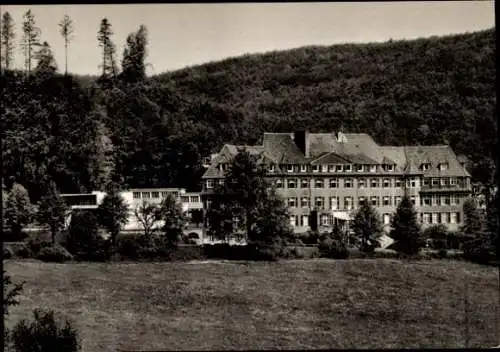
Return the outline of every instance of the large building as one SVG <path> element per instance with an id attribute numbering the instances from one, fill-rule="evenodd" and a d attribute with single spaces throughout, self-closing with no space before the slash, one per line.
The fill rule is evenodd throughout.
<path id="1" fill-rule="evenodd" d="M 328 230 L 336 220 L 347 225 L 361 201 L 366 200 L 375 206 L 381 217 L 385 229 L 389 230 L 390 220 L 406 191 L 415 207 L 423 227 L 436 224 L 444 224 L 451 230 L 456 230 L 463 220 L 462 207 L 464 199 L 471 194 L 470 175 L 449 145 L 417 146 L 380 146 L 366 133 L 311 133 L 300 131 L 292 133 L 264 133 L 262 145 L 248 146 L 224 145 L 219 153 L 212 155 L 206 166 L 207 170 L 203 176 L 203 195 L 205 208 L 209 207 L 211 193 L 215 184 L 223 182 L 225 172 L 233 157 L 241 150 L 245 149 L 250 153 L 257 156 L 259 161 L 267 166 L 269 176 L 290 209 L 290 222 L 296 232 L 307 231 L 310 227 L 310 215 L 317 213 L 320 230 Z"/>

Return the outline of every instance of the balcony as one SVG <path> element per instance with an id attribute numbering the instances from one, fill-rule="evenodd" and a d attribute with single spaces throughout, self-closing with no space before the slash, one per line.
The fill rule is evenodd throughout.
<path id="1" fill-rule="evenodd" d="M 471 192 L 472 188 L 470 184 L 466 184 L 465 182 L 461 182 L 463 183 L 442 185 L 441 184 L 437 185 L 427 184 L 429 185 L 422 184 L 420 190 L 424 192 L 447 192 L 449 191 L 454 192 L 452 191 L 459 192 Z"/>

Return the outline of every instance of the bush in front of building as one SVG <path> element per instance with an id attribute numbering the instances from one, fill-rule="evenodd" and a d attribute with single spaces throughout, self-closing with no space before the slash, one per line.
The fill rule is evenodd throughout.
<path id="1" fill-rule="evenodd" d="M 42 248 L 36 257 L 39 259 L 46 262 L 52 262 L 61 263 L 73 260 L 73 256 L 62 246 L 57 244 L 56 245 Z"/>
<path id="2" fill-rule="evenodd" d="M 331 238 L 326 238 L 320 242 L 318 246 L 320 257 L 324 258 L 339 259 L 345 259 L 349 258 L 349 252 L 347 248 L 343 242 L 339 240 L 329 237 Z"/>
<path id="3" fill-rule="evenodd" d="M 447 245 L 448 231 L 447 227 L 443 224 L 437 224 L 439 225 L 434 225 L 427 228 L 423 232 L 423 237 L 426 239 L 430 239 L 431 248 L 439 250 L 442 249 L 447 249 Z"/>
<path id="4" fill-rule="evenodd" d="M 109 245 L 109 241 L 105 239 L 99 228 L 97 217 L 92 213 L 88 211 L 75 211 L 72 215 L 70 224 L 66 238 L 66 247 L 70 253 L 80 260 L 100 261 L 104 261 L 109 259 L 110 250 Z"/>

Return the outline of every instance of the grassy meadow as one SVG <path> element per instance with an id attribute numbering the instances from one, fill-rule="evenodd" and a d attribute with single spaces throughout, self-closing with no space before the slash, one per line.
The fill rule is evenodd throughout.
<path id="1" fill-rule="evenodd" d="M 411 262 L 392 260 L 329 260 L 318 259 L 285 261 L 276 263 L 214 262 L 168 263 L 101 263 L 57 264 L 28 260 L 5 261 L 5 268 L 15 282 L 26 281 L 20 305 L 13 308 L 5 323 L 10 328 L 22 318 L 31 318 L 33 309 L 39 307 L 54 309 L 59 316 L 73 319 L 82 339 L 83 351 L 134 350 L 304 349 L 325 348 L 345 348 L 464 347 L 467 333 L 470 347 L 491 347 L 499 344 L 495 329 L 498 297 L 498 273 L 496 268 L 455 261 L 438 260 Z M 469 317 L 465 319 L 464 311 L 465 283 L 468 287 Z"/>

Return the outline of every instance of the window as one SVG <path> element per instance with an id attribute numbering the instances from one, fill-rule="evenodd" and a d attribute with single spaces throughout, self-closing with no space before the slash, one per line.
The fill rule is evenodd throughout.
<path id="1" fill-rule="evenodd" d="M 401 188 L 402 186 L 402 184 L 401 179 L 397 178 L 395 181 L 395 187 L 397 188 Z"/>
<path id="2" fill-rule="evenodd" d="M 449 167 L 448 163 L 442 163 L 440 164 L 439 165 L 439 169 L 440 171 L 444 171 L 448 170 L 448 165 Z"/>
<path id="3" fill-rule="evenodd" d="M 371 196 L 370 198 L 370 202 L 372 206 L 378 206 L 379 204 L 379 197 L 375 196 Z"/>
<path id="4" fill-rule="evenodd" d="M 357 165 L 357 171 L 359 172 L 363 172 L 364 170 L 364 165 Z"/>
<path id="5" fill-rule="evenodd" d="M 283 188 L 283 183 L 282 179 L 276 179 L 275 184 L 276 184 L 276 188 Z"/>
<path id="6" fill-rule="evenodd" d="M 457 195 L 452 195 L 451 198 L 451 205 L 459 205 L 459 196 Z"/>
<path id="7" fill-rule="evenodd" d="M 321 169 L 323 173 L 327 173 L 328 171 L 328 165 L 321 165 Z"/>
<path id="8" fill-rule="evenodd" d="M 338 197 L 330 197 L 330 209 L 333 210 L 338 210 L 339 202 L 339 201 Z"/>
<path id="9" fill-rule="evenodd" d="M 387 188 L 391 187 L 391 180 L 386 178 L 386 179 L 383 180 L 383 188 Z"/>
<path id="10" fill-rule="evenodd" d="M 402 198 L 401 196 L 395 196 L 395 206 L 399 206 L 400 202 L 401 204 Z"/>
<path id="11" fill-rule="evenodd" d="M 297 182 L 297 180 L 295 179 L 288 179 L 287 182 L 287 188 L 293 189 L 296 188 Z"/>
<path id="12" fill-rule="evenodd" d="M 370 165 L 370 172 L 375 173 L 377 170 L 377 165 Z"/>
<path id="13" fill-rule="evenodd" d="M 457 214 L 456 212 L 452 212 L 451 214 L 450 212 L 450 223 L 452 224 L 456 224 L 457 222 Z"/>
<path id="14" fill-rule="evenodd" d="M 451 177 L 450 182 L 451 185 L 456 185 L 457 183 L 457 178 L 455 177 Z"/>
<path id="15" fill-rule="evenodd" d="M 151 195 L 150 192 L 142 192 L 142 198 L 144 198 L 149 199 Z"/>
<path id="16" fill-rule="evenodd" d="M 433 206 L 437 206 L 441 205 L 441 201 L 440 197 L 436 195 L 432 195 L 431 198 L 432 202 L 431 200 L 431 205 Z"/>
<path id="17" fill-rule="evenodd" d="M 338 172 L 342 172 L 343 168 L 342 165 L 336 165 L 336 171 Z"/>
<path id="18" fill-rule="evenodd" d="M 141 197 L 141 193 L 139 192 L 133 192 L 133 198 L 136 199 L 140 199 Z"/>
<path id="19" fill-rule="evenodd" d="M 444 195 L 446 196 L 441 196 L 441 204 L 444 205 L 451 205 L 451 203 L 450 196 L 448 195 Z"/>
<path id="20" fill-rule="evenodd" d="M 366 188 L 366 179 L 362 178 L 361 177 L 358 181 L 358 188 Z"/>
<path id="21" fill-rule="evenodd" d="M 290 218 L 290 225 L 294 227 L 297 225 L 296 220 L 297 217 L 295 215 L 291 215 Z"/>
<path id="22" fill-rule="evenodd" d="M 315 172 L 319 172 L 319 165 L 313 165 L 312 167 L 312 171 Z"/>
<path id="23" fill-rule="evenodd" d="M 394 171 L 394 165 L 390 164 L 389 164 L 387 165 L 386 166 L 386 170 L 388 171 L 392 171 L 390 172 Z"/>
<path id="24" fill-rule="evenodd" d="M 416 205 L 416 197 L 415 196 L 411 196 L 410 199 L 411 203 L 414 205 Z"/>
<path id="25" fill-rule="evenodd" d="M 352 188 L 353 184 L 352 179 L 348 178 L 344 180 L 344 187 L 347 188 Z"/>
<path id="26" fill-rule="evenodd" d="M 322 179 L 316 179 L 315 182 L 315 188 L 324 188 L 324 180 Z"/>
<path id="27" fill-rule="evenodd" d="M 432 178 L 432 186 L 438 186 L 439 184 L 439 178 Z"/>
<path id="28" fill-rule="evenodd" d="M 290 164 L 288 164 L 287 167 L 287 172 L 291 172 L 290 173 L 294 171 L 294 166 Z"/>
<path id="29" fill-rule="evenodd" d="M 301 218 L 301 222 L 302 226 L 306 226 L 305 227 L 309 226 L 308 224 L 309 216 L 307 215 L 302 215 Z"/>
<path id="30" fill-rule="evenodd" d="M 207 185 L 207 189 L 212 189 L 214 185 L 213 180 L 207 180 L 206 187 Z"/>
<path id="31" fill-rule="evenodd" d="M 370 180 L 370 187 L 373 188 L 377 188 L 378 186 L 378 179 L 373 178 L 373 179 Z"/>
<path id="32" fill-rule="evenodd" d="M 164 191 L 161 192 L 161 197 L 164 198 L 166 198 L 168 194 L 168 192 Z"/>
<path id="33" fill-rule="evenodd" d="M 337 188 L 338 186 L 338 180 L 337 178 L 333 178 L 331 179 L 330 180 L 330 188 Z"/>
<path id="34" fill-rule="evenodd" d="M 328 168 L 328 172 L 332 173 L 335 172 L 335 165 L 329 165 Z"/>
<path id="35" fill-rule="evenodd" d="M 460 213 L 458 212 L 456 212 L 457 223 L 460 223 L 461 221 L 460 217 Z"/>
<path id="36" fill-rule="evenodd" d="M 424 178 L 423 181 L 423 185 L 425 186 L 429 186 L 430 182 L 429 178 Z"/>
<path id="37" fill-rule="evenodd" d="M 329 215 L 323 214 L 322 214 L 320 219 L 322 227 L 323 226 L 327 226 L 329 225 L 328 216 Z"/>
<path id="38" fill-rule="evenodd" d="M 219 183 L 218 181 L 219 185 L 224 185 L 224 179 L 219 179 Z"/>
<path id="39" fill-rule="evenodd" d="M 450 222 L 449 213 L 440 213 L 440 223 L 445 224 L 446 224 Z"/>
<path id="40" fill-rule="evenodd" d="M 364 196 L 360 196 L 359 198 L 358 196 L 358 205 L 361 206 L 362 204 L 366 199 Z"/>
<path id="41" fill-rule="evenodd" d="M 268 166 L 270 167 L 268 168 L 269 172 L 274 172 L 275 170 L 275 165 L 272 164 Z"/>
<path id="42" fill-rule="evenodd" d="M 441 186 L 448 187 L 450 184 L 450 178 L 446 177 L 445 178 L 441 178 Z"/>
<path id="43" fill-rule="evenodd" d="M 178 197 L 178 193 L 179 192 L 175 191 L 171 193 L 173 194 L 172 195 L 177 198 Z"/>
<path id="44" fill-rule="evenodd" d="M 301 188 L 309 188 L 309 180 L 307 179 L 301 179 Z"/>
<path id="45" fill-rule="evenodd" d="M 197 196 L 190 196 L 190 202 L 193 203 L 198 203 L 199 201 L 199 197 Z"/>
<path id="46" fill-rule="evenodd" d="M 431 197 L 427 196 L 425 196 L 421 198 L 421 204 L 425 206 L 431 206 Z"/>
<path id="47" fill-rule="evenodd" d="M 307 197 L 302 197 L 301 200 L 301 207 L 309 207 L 309 198 Z"/>
<path id="48" fill-rule="evenodd" d="M 422 222 L 426 224 L 430 223 L 431 215 L 430 213 L 424 213 L 423 216 L 423 220 Z"/>
<path id="49" fill-rule="evenodd" d="M 390 206 L 391 204 L 391 198 L 388 196 L 384 196 L 383 199 L 383 205 L 386 206 Z"/>
<path id="50" fill-rule="evenodd" d="M 345 167 L 343 168 L 345 172 L 351 172 L 352 170 L 352 166 L 351 164 L 347 164 L 343 166 Z"/>
<path id="51" fill-rule="evenodd" d="M 323 197 L 316 197 L 315 200 L 315 206 L 320 209 L 322 209 L 324 204 L 324 200 Z"/>
<path id="52" fill-rule="evenodd" d="M 390 224 L 391 218 L 391 214 L 387 213 L 383 214 L 383 224 L 385 225 Z"/>
<path id="53" fill-rule="evenodd" d="M 421 165 L 421 170 L 426 171 L 428 171 L 430 168 L 431 164 L 429 163 L 425 163 Z"/>
<path id="54" fill-rule="evenodd" d="M 156 192 L 152 192 L 152 198 L 159 198 L 159 192 L 155 191 Z"/>
<path id="55" fill-rule="evenodd" d="M 433 224 L 437 224 L 438 223 L 438 219 L 439 213 L 432 213 L 432 219 L 431 223 Z"/>
<path id="56" fill-rule="evenodd" d="M 344 209 L 347 210 L 351 210 L 353 206 L 353 198 L 351 197 L 344 197 Z"/>
<path id="57" fill-rule="evenodd" d="M 411 178 L 410 183 L 410 187 L 415 188 L 416 186 L 416 180 L 415 178 Z"/>
<path id="58" fill-rule="evenodd" d="M 288 198 L 288 207 L 296 207 L 296 199 L 295 197 L 292 197 Z"/>
<path id="59" fill-rule="evenodd" d="M 307 172 L 307 165 L 300 165 L 300 172 Z"/>

